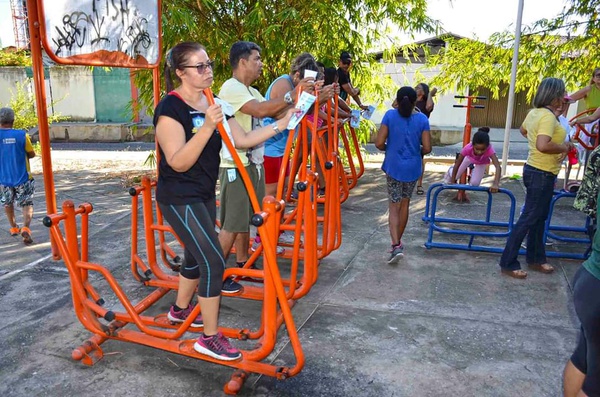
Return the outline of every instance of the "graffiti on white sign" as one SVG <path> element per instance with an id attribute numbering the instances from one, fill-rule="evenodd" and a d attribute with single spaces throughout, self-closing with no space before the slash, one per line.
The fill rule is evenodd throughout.
<path id="1" fill-rule="evenodd" d="M 66 58 L 91 54 L 104 55 L 115 53 L 123 53 L 122 57 L 153 64 L 157 62 L 159 50 L 159 39 L 158 0 L 73 0 L 53 1 L 46 0 L 44 4 L 45 36 L 50 49 L 57 57 Z"/>

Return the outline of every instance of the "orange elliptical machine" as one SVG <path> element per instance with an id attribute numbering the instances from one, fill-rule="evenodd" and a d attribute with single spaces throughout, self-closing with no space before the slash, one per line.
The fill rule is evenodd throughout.
<path id="1" fill-rule="evenodd" d="M 69 272 L 74 309 L 79 321 L 94 335 L 73 351 L 72 358 L 91 366 L 104 356 L 100 345 L 109 339 L 136 343 L 179 354 L 236 368 L 224 391 L 236 395 L 251 372 L 283 379 L 298 374 L 304 365 L 304 356 L 291 312 L 296 301 L 307 293 L 317 280 L 318 259 L 327 255 L 341 244 L 341 227 L 340 202 L 364 171 L 361 157 L 359 172 L 350 166 L 352 178 L 348 180 L 338 152 L 339 147 L 337 113 L 334 109 L 335 121 L 320 132 L 313 126 L 311 157 L 306 144 L 297 154 L 308 167 L 300 167 L 296 185 L 299 195 L 296 208 L 286 216 L 281 187 L 276 198 L 266 196 L 261 209 L 247 174 L 221 124 L 219 128 L 224 143 L 232 154 L 252 202 L 255 213 L 251 223 L 258 228 L 263 243 L 244 268 L 226 269 L 224 277 L 234 277 L 254 280 L 253 285 L 246 285 L 235 297 L 262 301 L 261 321 L 257 329 L 219 328 L 227 337 L 245 340 L 258 340 L 253 349 L 243 350 L 242 359 L 225 363 L 197 353 L 193 348 L 194 339 L 185 339 L 187 332 L 198 332 L 189 326 L 201 309 L 198 305 L 183 324 L 171 325 L 164 314 L 151 316 L 143 314 L 169 292 L 178 288 L 177 276 L 167 272 L 178 270 L 179 259 L 170 245 L 178 241 L 171 228 L 165 224 L 153 198 L 154 182 L 147 177 L 139 187 L 131 188 L 132 210 L 131 268 L 135 278 L 153 290 L 137 303 L 133 303 L 107 268 L 89 261 L 89 216 L 93 209 L 91 204 L 85 203 L 77 207 L 70 201 L 64 201 L 61 213 L 57 213 L 48 129 L 42 59 L 42 46 L 54 61 L 61 64 L 123 67 L 152 70 L 154 99 L 157 105 L 160 96 L 159 73 L 161 41 L 161 1 L 129 1 L 127 10 L 118 11 L 101 2 L 85 12 L 109 16 L 116 12 L 128 12 L 135 9 L 135 14 L 150 22 L 140 39 L 124 52 L 125 29 L 117 23 L 106 25 L 106 35 L 113 39 L 107 43 L 89 36 L 76 38 L 60 33 L 64 15 L 82 11 L 63 1 L 35 0 L 27 0 L 37 108 L 40 124 L 40 137 L 47 210 L 44 224 L 49 227 L 54 258 L 63 260 Z M 283 324 L 287 332 L 297 362 L 292 366 L 276 365 L 262 362 L 274 350 L 278 331 Z M 276 254 L 278 236 L 281 229 L 293 231 L 296 237 L 293 246 L 286 249 L 285 258 L 290 259 L 292 264 L 286 278 L 282 278 Z M 315 167 L 318 160 L 325 171 L 328 190 L 324 198 L 317 198 Z M 138 244 L 140 205 L 144 232 L 145 253 L 141 255 Z M 119 311 L 105 308 L 104 293 L 108 293 L 123 308 Z M 96 290 L 89 277 L 90 272 L 96 272 L 106 283 Z M 297 139 L 308 142 L 308 124 L 303 120 Z M 263 270 L 258 270 L 250 267 L 260 255 L 263 259 Z M 348 138 L 343 138 L 345 150 L 350 153 Z M 318 225 L 322 225 L 322 240 L 318 241 Z M 358 142 L 353 134 L 354 149 L 358 152 Z M 212 101 L 212 91 L 205 90 L 206 96 Z M 94 47 L 94 42 L 105 44 L 101 49 Z M 109 43 L 121 43 L 118 48 L 111 48 Z M 328 139 L 318 139 L 319 134 L 328 134 Z M 319 212 L 319 204 L 323 204 L 323 216 Z M 286 153 L 289 159 L 292 139 Z M 121 18 L 106 18 L 111 22 Z M 328 114 L 333 111 L 328 103 Z"/>

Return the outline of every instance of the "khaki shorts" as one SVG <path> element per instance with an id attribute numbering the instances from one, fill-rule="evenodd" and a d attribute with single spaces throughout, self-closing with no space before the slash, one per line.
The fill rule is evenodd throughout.
<path id="1" fill-rule="evenodd" d="M 247 191 L 239 172 L 236 168 L 220 168 L 219 177 L 221 186 L 220 201 L 220 215 L 221 229 L 233 233 L 242 233 L 249 232 L 250 219 L 254 212 L 249 199 Z M 263 165 L 248 164 L 245 168 L 249 176 L 255 191 L 260 207 L 265 194 L 265 178 Z M 236 170 L 236 177 L 234 181 L 229 182 L 228 173 L 230 169 Z"/>

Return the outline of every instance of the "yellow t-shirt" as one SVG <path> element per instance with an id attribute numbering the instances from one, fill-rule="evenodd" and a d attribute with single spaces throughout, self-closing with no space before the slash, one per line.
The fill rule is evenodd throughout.
<path id="1" fill-rule="evenodd" d="M 565 143 L 566 132 L 555 115 L 548 108 L 535 108 L 530 111 L 523 122 L 523 128 L 527 131 L 527 135 L 529 152 L 527 160 L 527 164 L 538 169 L 556 174 L 560 171 L 560 160 L 561 154 L 546 154 L 539 151 L 536 147 L 537 135 L 545 135 L 551 137 L 551 142 L 558 144 Z"/>
<path id="2" fill-rule="evenodd" d="M 252 100 L 257 100 L 262 103 L 265 99 L 257 90 L 252 87 L 248 87 L 236 79 L 232 77 L 224 83 L 218 95 L 221 99 L 231 104 L 235 113 L 235 119 L 247 133 L 261 125 L 261 120 L 247 114 L 241 112 L 240 109 L 247 103 Z M 247 155 L 248 149 L 241 149 L 237 151 L 245 167 L 250 163 Z M 228 168 L 236 167 L 234 163 L 221 158 L 221 167 Z"/>
<path id="3" fill-rule="evenodd" d="M 594 109 L 600 107 L 600 89 L 597 88 L 596 85 L 592 85 L 591 88 L 590 92 L 585 96 L 584 101 L 586 105 L 586 109 Z"/>
<path id="4" fill-rule="evenodd" d="M 25 137 L 25 149 L 26 153 L 34 152 L 34 149 L 31 142 L 30 138 L 28 134 L 26 134 Z M 31 174 L 29 157 L 26 154 L 26 169 L 29 176 L 29 180 L 33 178 Z"/>

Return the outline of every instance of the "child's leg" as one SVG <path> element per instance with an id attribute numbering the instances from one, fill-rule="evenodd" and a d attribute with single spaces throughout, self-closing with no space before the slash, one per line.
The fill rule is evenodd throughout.
<path id="1" fill-rule="evenodd" d="M 472 186 L 479 186 L 484 175 L 487 165 L 483 164 L 476 164 L 473 169 L 471 173 L 471 177 L 470 184 Z"/>
<path id="2" fill-rule="evenodd" d="M 460 180 L 461 177 L 466 170 L 469 165 L 471 164 L 471 160 L 467 157 L 465 157 L 458 170 L 456 176 L 457 180 Z"/>

